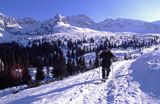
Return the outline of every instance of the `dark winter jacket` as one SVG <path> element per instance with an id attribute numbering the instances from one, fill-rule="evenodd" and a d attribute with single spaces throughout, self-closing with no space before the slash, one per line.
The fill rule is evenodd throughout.
<path id="1" fill-rule="evenodd" d="M 102 67 L 110 67 L 111 65 L 111 59 L 115 56 L 111 53 L 112 52 L 108 50 L 106 51 L 101 52 L 100 57 L 101 59 L 102 57 Z"/>

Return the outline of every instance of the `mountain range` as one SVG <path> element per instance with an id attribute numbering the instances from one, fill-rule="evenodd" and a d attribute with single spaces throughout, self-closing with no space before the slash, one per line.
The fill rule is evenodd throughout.
<path id="1" fill-rule="evenodd" d="M 76 31 L 79 29 L 89 29 L 94 31 L 98 31 L 117 32 L 126 32 L 145 33 L 160 33 L 160 21 L 151 22 L 147 22 L 139 20 L 135 20 L 122 18 L 112 19 L 108 19 L 108 18 L 101 22 L 96 22 L 87 16 L 83 14 L 75 16 L 68 16 L 66 17 L 59 14 L 55 15 L 54 18 L 42 21 L 36 20 L 32 18 L 27 18 L 19 19 L 10 17 L 0 13 L 0 36 L 4 36 L 7 33 L 15 35 L 44 35 L 62 32 L 71 31 Z"/>

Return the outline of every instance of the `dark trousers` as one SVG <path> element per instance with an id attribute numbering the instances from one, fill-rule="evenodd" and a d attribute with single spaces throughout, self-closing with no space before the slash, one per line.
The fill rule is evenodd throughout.
<path id="1" fill-rule="evenodd" d="M 104 79 L 108 78 L 109 74 L 111 70 L 110 67 L 102 67 L 102 78 Z"/>

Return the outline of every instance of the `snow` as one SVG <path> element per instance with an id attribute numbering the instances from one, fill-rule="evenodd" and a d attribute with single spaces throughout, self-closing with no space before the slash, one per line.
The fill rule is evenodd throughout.
<path id="1" fill-rule="evenodd" d="M 138 59 L 137 61 L 133 63 L 130 69 L 134 70 L 133 71 L 132 76 L 133 76 L 133 80 L 137 81 L 140 85 L 140 89 L 147 93 L 148 93 L 156 97 L 160 97 L 160 83 L 156 81 L 159 81 L 160 79 L 160 54 L 160 50 L 157 50 L 148 54 L 146 54 Z"/>
<path id="2" fill-rule="evenodd" d="M 71 24 L 73 26 L 86 28 L 90 28 L 96 23 L 94 21 L 85 15 L 83 14 L 79 14 L 81 15 L 73 16 L 69 16 L 66 18 L 69 24 Z"/>
<path id="3" fill-rule="evenodd" d="M 115 19 L 107 19 L 101 22 L 97 23 L 96 23 L 91 19 L 85 15 L 84 14 L 75 16 L 70 16 L 66 17 L 59 14 L 57 14 L 54 18 L 43 21 L 41 21 L 35 20 L 31 18 L 17 19 L 0 14 L 0 22 L 5 31 L 12 34 L 13 35 L 32 35 L 32 36 L 53 34 L 57 33 L 62 32 L 69 34 L 74 34 L 82 31 L 83 33 L 87 32 L 86 35 L 89 31 L 91 35 L 93 31 L 94 32 L 97 32 L 97 36 L 99 34 L 103 34 L 103 32 L 130 32 L 135 33 L 133 32 L 140 33 L 160 33 L 160 27 L 157 25 L 153 23 L 137 20 L 126 19 L 120 18 L 113 20 Z M 3 35 L 6 35 L 4 34 L 0 33 Z M 1 25 L 0 27 L 1 29 Z"/>
<path id="4" fill-rule="evenodd" d="M 0 91 L 0 104 L 26 104 L 30 103 L 37 104 L 107 104 L 105 103 L 114 104 L 140 104 L 144 104 L 151 103 L 156 104 L 160 103 L 160 83 L 157 82 L 160 80 L 160 46 L 155 46 L 145 49 L 141 52 L 138 50 L 128 49 L 124 50 L 120 49 L 113 49 L 112 51 L 116 56 L 120 57 L 124 57 L 125 54 L 128 53 L 132 55 L 132 57 L 141 57 L 134 60 L 122 61 L 118 61 L 113 63 L 112 70 L 110 74 L 109 78 L 106 83 L 101 83 L 100 78 L 100 72 L 101 68 L 99 68 L 67 78 L 61 81 L 54 82 L 34 88 L 27 89 L 13 94 L 10 89 Z M 136 36 L 138 40 L 151 35 L 160 36 L 159 34 L 153 34 L 156 32 L 160 32 L 160 28 L 155 25 L 151 23 L 146 22 L 137 20 L 119 19 L 114 20 L 112 19 L 107 19 L 100 23 L 95 23 L 90 19 L 86 16 L 82 15 L 75 17 L 70 17 L 71 24 L 66 17 L 60 15 L 56 15 L 54 19 L 46 20 L 48 21 L 41 22 L 31 19 L 27 19 L 19 20 L 11 18 L 4 16 L 5 20 L 0 22 L 6 23 L 8 27 L 13 28 L 10 30 L 0 28 L 0 43 L 5 42 L 16 41 L 24 45 L 27 45 L 28 41 L 32 41 L 36 39 L 41 39 L 45 38 L 49 40 L 59 39 L 76 40 L 85 38 L 92 38 L 96 39 L 94 44 L 99 44 L 99 42 L 104 36 L 109 38 L 114 37 L 111 42 L 115 42 L 118 44 L 123 41 L 132 39 L 132 36 Z M 89 53 L 84 55 L 85 59 L 89 62 L 88 58 L 89 59 L 95 59 L 95 53 Z M 31 75 L 34 82 L 36 72 L 32 67 Z M 87 43 L 82 45 L 84 46 L 89 47 L 91 45 Z M 143 34 L 141 33 L 133 33 L 138 31 L 139 32 L 148 32 Z M 45 31 L 45 28 L 50 29 L 51 31 Z M 119 31 L 117 32 L 106 32 L 108 31 Z M 79 21 L 85 21 L 86 25 L 84 23 Z M 72 19 L 78 19 L 73 21 Z M 124 32 L 127 30 L 129 32 Z M 149 32 L 154 32 L 152 34 Z M 34 31 L 38 31 L 37 33 Z"/>
<path id="5" fill-rule="evenodd" d="M 45 77 L 42 82 L 45 83 L 47 83 L 54 80 L 53 76 L 54 77 L 52 74 L 52 71 L 55 69 L 52 67 L 43 67 L 42 71 L 44 72 L 44 77 Z"/>
<path id="6" fill-rule="evenodd" d="M 141 51 L 145 54 L 146 53 L 152 52 L 152 51 L 160 49 L 160 45 L 156 45 L 148 48 L 146 48 Z"/>
<path id="7" fill-rule="evenodd" d="M 113 20 L 115 19 L 106 19 L 103 21 L 96 24 L 95 26 L 97 30 L 109 31 L 116 32 L 130 32 L 145 33 L 159 33 L 160 29 L 159 26 L 156 25 L 156 24 L 139 20 L 135 20 L 123 18 L 116 18 L 118 19 Z"/>
<path id="8" fill-rule="evenodd" d="M 2 35 L 4 34 L 0 33 L 0 37 L 4 36 Z"/>
<path id="9" fill-rule="evenodd" d="M 28 68 L 30 77 L 31 77 L 31 81 L 34 82 L 36 81 L 36 78 L 37 68 Z"/>
<path id="10" fill-rule="evenodd" d="M 1 26 L 0 25 L 0 42 L 7 42 L 16 41 L 25 46 L 27 45 L 28 41 L 36 39 L 39 39 L 46 38 L 50 40 L 59 39 L 65 39 L 69 40 L 71 39 L 76 40 L 86 38 L 90 38 L 99 39 L 103 37 L 110 37 L 112 36 L 116 39 L 111 41 L 116 41 L 117 45 L 120 44 L 121 40 L 132 39 L 131 37 L 134 35 L 139 39 L 141 39 L 145 36 L 153 35 L 156 36 L 160 36 L 159 34 L 154 34 L 160 32 L 160 28 L 151 23 L 146 22 L 137 20 L 123 19 L 122 18 L 114 20 L 112 19 L 106 19 L 105 21 L 98 23 L 96 23 L 88 17 L 84 15 L 73 16 L 65 17 L 59 14 L 54 17 L 54 18 L 46 20 L 47 21 L 39 21 L 31 18 L 17 19 L 5 16 L 2 18 L 0 18 L 0 22 Z M 141 33 L 133 33 L 136 32 L 138 31 Z M 110 26 L 108 28 L 108 25 L 112 25 Z M 2 33 L 1 31 L 2 29 L 3 31 Z M 113 32 L 108 32 L 111 31 Z"/>
<path id="11" fill-rule="evenodd" d="M 160 84 L 156 81 L 159 81 L 160 69 L 160 50 L 153 51 L 143 55 L 139 58 L 135 60 L 127 60 L 114 62 L 112 66 L 111 67 L 111 72 L 108 80 L 104 83 L 100 82 L 101 74 L 99 71 L 101 71 L 101 68 L 99 68 L 79 74 L 74 76 L 70 76 L 70 77 L 60 81 L 58 81 L 38 87 L 24 90 L 15 94 L 9 94 L 0 98 L 0 103 L 21 104 L 21 103 L 26 104 L 30 103 L 35 104 L 109 104 L 149 104 L 156 104 L 160 103 L 160 97 L 159 99 L 160 93 Z M 90 55 L 94 55 L 92 52 L 91 54 L 87 54 L 86 57 L 90 57 Z"/>
<path id="12" fill-rule="evenodd" d="M 27 88 L 29 86 L 25 85 L 20 85 L 22 86 L 11 87 L 13 88 L 8 88 L 4 90 L 0 90 L 0 98 L 9 94 L 11 94 L 15 92 L 16 91 L 21 91 Z"/>

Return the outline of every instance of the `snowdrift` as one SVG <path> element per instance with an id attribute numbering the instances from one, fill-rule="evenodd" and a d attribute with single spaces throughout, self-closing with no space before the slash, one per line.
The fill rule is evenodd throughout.
<path id="1" fill-rule="evenodd" d="M 160 98 L 160 82 L 159 84 L 160 78 L 160 50 L 156 50 L 158 51 L 154 51 L 150 53 L 144 55 L 138 59 L 131 65 L 130 69 L 134 71 L 132 72 L 133 80 L 138 82 L 140 85 L 140 89 L 145 92 L 153 96 Z"/>

